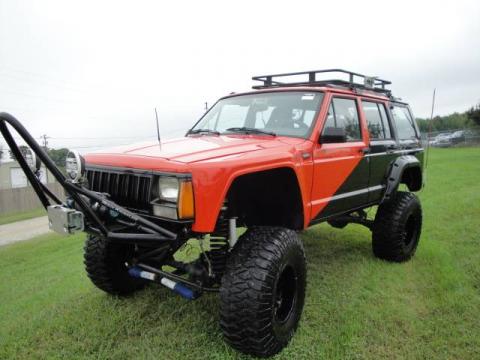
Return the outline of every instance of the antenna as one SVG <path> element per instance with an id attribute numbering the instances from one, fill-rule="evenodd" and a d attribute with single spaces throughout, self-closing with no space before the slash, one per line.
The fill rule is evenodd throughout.
<path id="1" fill-rule="evenodd" d="M 436 89 L 436 87 L 433 92 L 432 106 L 431 111 L 431 120 L 433 120 L 434 109 L 435 105 Z"/>
<path id="2" fill-rule="evenodd" d="M 432 104 L 431 111 L 431 115 L 428 128 L 427 141 L 427 147 L 425 165 L 425 170 L 426 170 L 428 165 L 428 161 L 430 149 L 430 137 L 432 126 L 434 112 L 436 96 L 436 89 L 435 87 L 433 91 Z"/>
<path id="3" fill-rule="evenodd" d="M 161 139 L 160 135 L 159 124 L 158 115 L 156 107 L 154 108 L 155 112 L 156 122 L 157 136 L 159 144 L 160 146 L 161 144 Z"/>

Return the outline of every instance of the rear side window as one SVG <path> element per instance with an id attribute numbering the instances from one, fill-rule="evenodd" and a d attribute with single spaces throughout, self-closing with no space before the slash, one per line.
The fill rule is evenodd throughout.
<path id="1" fill-rule="evenodd" d="M 389 139 L 393 138 L 390 122 L 389 122 L 385 106 L 384 104 L 378 104 L 382 118 L 385 130 L 385 134 L 387 139 Z"/>
<path id="2" fill-rule="evenodd" d="M 417 137 L 412 117 L 411 117 L 410 113 L 406 107 L 394 105 L 392 109 L 393 120 L 394 120 L 398 135 L 399 140 L 405 140 L 416 139 Z"/>
<path id="3" fill-rule="evenodd" d="M 357 110 L 356 101 L 352 99 L 334 98 L 331 103 L 328 113 L 326 122 L 324 126 L 324 129 L 328 127 L 336 127 L 345 129 L 348 141 L 354 141 L 361 140 L 360 124 Z"/>
<path id="4" fill-rule="evenodd" d="M 385 108 L 383 104 L 372 102 L 366 101 L 362 101 L 362 106 L 367 122 L 370 138 L 380 140 L 386 139 L 390 139 L 391 135 L 389 123 L 386 114 Z"/>

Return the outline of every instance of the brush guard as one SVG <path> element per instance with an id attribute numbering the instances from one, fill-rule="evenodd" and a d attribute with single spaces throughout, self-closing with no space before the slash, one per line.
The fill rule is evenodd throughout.
<path id="1" fill-rule="evenodd" d="M 175 242 L 179 239 L 176 234 L 120 206 L 107 198 L 105 194 L 94 192 L 66 178 L 53 161 L 19 121 L 10 114 L 2 112 L 0 116 L 0 131 L 30 183 L 43 206 L 48 212 L 50 225 L 52 229 L 63 234 L 70 234 L 77 231 L 84 231 L 94 235 L 101 236 L 113 241 L 151 244 L 167 242 Z M 68 198 L 65 204 L 43 184 L 28 165 L 9 129 L 7 123 L 11 126 L 25 142 L 65 190 Z M 110 216 L 106 220 L 102 220 L 102 216 L 93 209 L 105 208 Z M 123 231 L 118 233 L 119 224 Z M 124 228 L 129 229 L 129 232 L 123 232 Z"/>
<path id="2" fill-rule="evenodd" d="M 218 292 L 220 288 L 210 286 L 210 282 L 205 280 L 205 270 L 198 268 L 195 261 L 191 263 L 181 263 L 173 260 L 173 254 L 188 240 L 190 233 L 185 229 L 177 234 L 125 208 L 110 200 L 107 194 L 91 191 L 80 184 L 67 178 L 58 168 L 53 161 L 19 121 L 9 113 L 0 112 L 0 131 L 49 216 L 49 225 L 51 229 L 65 235 L 80 231 L 84 231 L 95 236 L 100 236 L 113 242 L 134 244 L 136 248 L 142 247 L 144 252 L 138 255 L 133 262 L 128 264 L 130 276 L 144 279 L 161 284 L 183 297 L 190 300 L 196 299 L 204 292 Z M 37 175 L 29 166 L 6 124 L 11 126 L 25 142 L 31 150 L 52 174 L 64 189 L 68 199 L 64 203 L 40 181 Z M 161 270 L 164 264 L 170 265 L 177 270 L 169 272 Z M 186 274 L 193 275 L 193 281 L 180 275 Z"/>

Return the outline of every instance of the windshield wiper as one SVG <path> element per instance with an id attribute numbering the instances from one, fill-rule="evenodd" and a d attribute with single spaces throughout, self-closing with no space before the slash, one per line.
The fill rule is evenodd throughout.
<path id="1" fill-rule="evenodd" d="M 219 136 L 220 134 L 220 132 L 214 130 L 208 129 L 193 129 L 188 132 L 187 135 L 192 134 L 210 134 Z"/>
<path id="2" fill-rule="evenodd" d="M 269 131 L 259 129 L 255 128 L 247 127 L 234 127 L 226 129 L 226 131 L 235 132 L 239 132 L 247 134 L 261 134 L 273 136 L 276 136 L 276 133 Z"/>

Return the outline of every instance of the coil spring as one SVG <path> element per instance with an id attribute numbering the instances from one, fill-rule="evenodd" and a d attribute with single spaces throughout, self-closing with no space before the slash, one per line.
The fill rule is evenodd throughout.
<path id="1" fill-rule="evenodd" d="M 214 273 L 215 277 L 219 279 L 224 274 L 226 266 L 226 262 L 228 255 L 229 246 L 228 239 L 229 230 L 228 225 L 229 227 L 228 221 L 222 217 L 220 217 L 217 223 L 214 231 L 210 237 L 210 250 L 206 254 L 211 262 L 212 272 Z"/>

